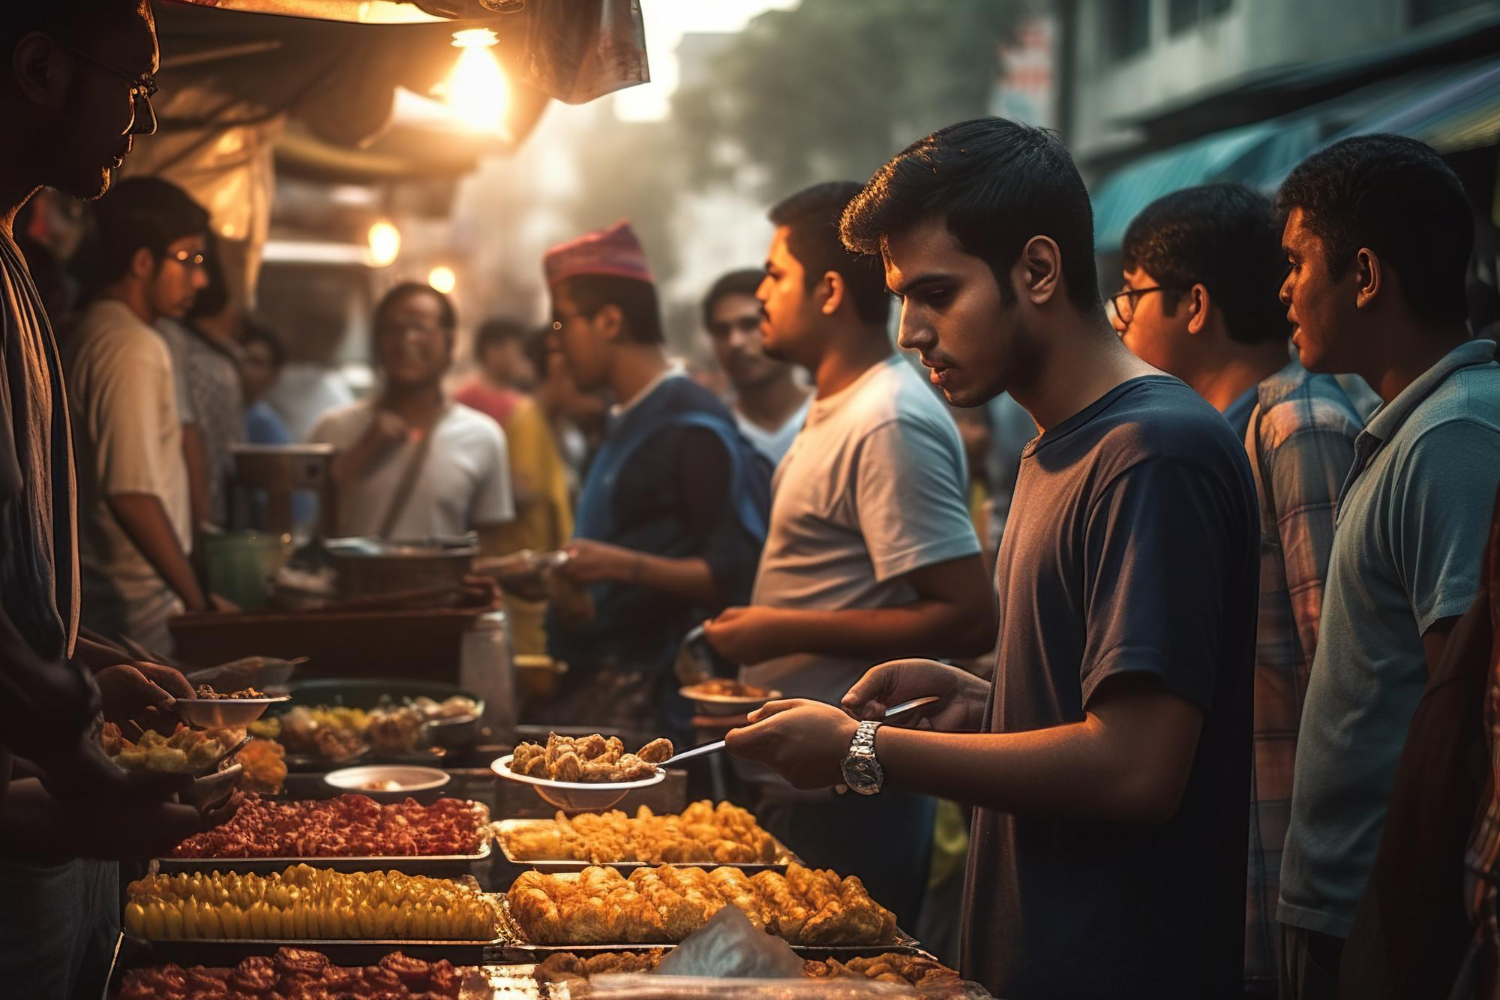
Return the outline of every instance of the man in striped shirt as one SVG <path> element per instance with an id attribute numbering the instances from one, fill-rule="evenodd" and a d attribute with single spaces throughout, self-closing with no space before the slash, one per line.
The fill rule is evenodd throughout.
<path id="1" fill-rule="evenodd" d="M 1256 650 L 1245 961 L 1246 996 L 1275 996 L 1277 982 L 1275 914 L 1283 845 L 1289 820 L 1294 756 L 1303 698 L 1316 644 L 1324 583 L 1333 541 L 1337 495 L 1353 459 L 1353 444 L 1364 423 L 1337 381 L 1330 375 L 1313 375 L 1288 358 L 1289 324 L 1277 296 L 1284 259 L 1271 203 L 1264 197 L 1240 185 L 1216 184 L 1175 192 L 1149 205 L 1128 227 L 1123 248 L 1124 286 L 1110 299 L 1111 320 L 1129 348 L 1145 361 L 1184 380 L 1221 411 L 1245 444 L 1256 481 L 1261 520 L 1261 565 Z"/>

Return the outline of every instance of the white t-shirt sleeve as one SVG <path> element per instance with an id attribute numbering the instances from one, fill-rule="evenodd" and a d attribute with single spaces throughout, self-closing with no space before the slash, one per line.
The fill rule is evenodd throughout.
<path id="1" fill-rule="evenodd" d="M 91 376 L 92 390 L 89 401 L 89 429 L 95 443 L 96 472 L 101 493 L 105 496 L 147 493 L 170 503 L 169 470 L 161 467 L 162 461 L 183 461 L 181 454 L 165 455 L 150 438 L 152 428 L 159 427 L 163 408 L 169 406 L 175 411 L 175 383 L 166 344 L 138 338 L 99 358 Z"/>
<path id="2" fill-rule="evenodd" d="M 946 433 L 926 420 L 901 416 L 884 423 L 869 433 L 860 445 L 854 497 L 860 527 L 877 579 L 882 582 L 930 565 L 981 552 L 967 506 L 967 477 L 963 454 L 955 432 Z"/>
<path id="3" fill-rule="evenodd" d="M 505 523 L 514 520 L 514 503 L 506 441 L 503 430 L 491 420 L 487 420 L 488 426 L 481 428 L 485 454 L 479 467 L 479 475 L 470 522 L 475 528 Z"/>

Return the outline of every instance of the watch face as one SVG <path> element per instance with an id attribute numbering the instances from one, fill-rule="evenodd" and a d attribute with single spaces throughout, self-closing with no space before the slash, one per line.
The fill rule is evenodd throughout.
<path id="1" fill-rule="evenodd" d="M 880 776 L 878 766 L 875 762 L 867 758 L 855 758 L 845 762 L 843 770 L 846 783 L 856 791 L 868 794 L 878 790 L 880 782 Z"/>

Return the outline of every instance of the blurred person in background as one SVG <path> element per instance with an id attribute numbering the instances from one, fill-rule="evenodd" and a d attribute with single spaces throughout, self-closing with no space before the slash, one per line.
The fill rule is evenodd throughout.
<path id="1" fill-rule="evenodd" d="M 0 73 L 0 982 L 6 995 L 47 1000 L 101 996 L 119 931 L 118 865 L 93 859 L 156 857 L 205 825 L 199 810 L 172 800 L 182 781 L 123 771 L 103 754 L 97 729 L 102 706 L 121 724 L 149 707 L 166 708 L 190 686 L 174 671 L 152 664 L 128 665 L 120 652 L 77 636 L 79 608 L 75 476 L 66 392 L 58 349 L 43 303 L 14 238 L 16 215 L 43 184 L 75 198 L 97 198 L 109 188 L 135 136 L 155 131 L 149 99 L 157 58 L 152 10 L 139 0 L 54 0 L 9 8 L 0 29 L 4 68 Z"/>
<path id="2" fill-rule="evenodd" d="M 83 624 L 106 637 L 126 636 L 150 650 L 170 651 L 168 619 L 185 611 L 203 611 L 213 606 L 191 563 L 193 528 L 189 477 L 183 450 L 177 376 L 169 347 L 154 327 L 162 318 L 182 319 L 209 280 L 204 270 L 208 214 L 181 189 L 157 177 L 125 179 L 96 206 L 101 288 L 66 339 L 64 350 L 79 471 Z"/>
<path id="3" fill-rule="evenodd" d="M 570 495 L 576 499 L 591 456 L 603 437 L 609 406 L 603 392 L 584 393 L 579 390 L 560 351 L 552 350 L 550 346 L 552 330 L 549 326 L 532 333 L 525 348 L 539 379 L 536 396 L 538 404 L 553 430 L 555 440 L 568 468 Z"/>
<path id="4" fill-rule="evenodd" d="M 246 320 L 242 326 L 239 344 L 241 395 L 245 407 L 243 436 L 247 443 L 261 445 L 284 445 L 293 443 L 296 439 L 282 418 L 266 401 L 266 396 L 278 379 L 285 362 L 285 352 L 279 337 L 267 327 L 254 320 Z"/>
<path id="5" fill-rule="evenodd" d="M 1290 811 L 1298 726 L 1317 643 L 1325 580 L 1334 537 L 1338 494 L 1354 459 L 1354 443 L 1364 423 L 1333 376 L 1311 374 L 1288 356 L 1289 323 L 1277 293 L 1286 262 L 1271 201 L 1241 185 L 1217 184 L 1177 191 L 1147 206 L 1129 225 L 1123 241 L 1123 286 L 1110 300 L 1111 320 L 1126 346 L 1144 361 L 1183 380 L 1219 410 L 1245 445 L 1256 482 L 1261 525 L 1260 591 L 1255 663 L 1250 836 L 1246 920 L 1246 996 L 1275 996 L 1280 934 L 1275 915 L 1282 855 Z"/>
<path id="6" fill-rule="evenodd" d="M 765 532 L 770 467 L 739 432 L 726 406 L 667 362 L 656 288 L 643 248 L 627 222 L 550 249 L 544 262 L 554 313 L 552 343 L 578 390 L 589 394 L 611 389 L 615 399 L 605 437 L 589 467 L 562 576 L 590 593 L 595 612 L 591 621 L 566 621 L 555 600 L 548 613 L 549 654 L 570 665 L 569 689 L 554 707 L 557 720 L 592 725 L 650 726 L 654 716 L 680 740 L 691 712 L 677 692 L 672 669 L 683 636 L 702 618 L 748 598 Z"/>
<path id="7" fill-rule="evenodd" d="M 505 432 L 516 511 L 515 519 L 495 532 L 487 540 L 483 556 L 505 556 L 525 549 L 543 554 L 561 549 L 573 533 L 573 517 L 567 469 L 548 421 L 531 392 L 537 385 L 537 373 L 526 350 L 528 331 L 521 323 L 504 319 L 490 319 L 476 331 L 474 351 L 479 372 L 454 394 L 457 401 L 493 418 Z M 545 653 L 544 604 L 511 594 L 507 605 L 512 625 L 512 641 L 518 654 Z"/>
<path id="8" fill-rule="evenodd" d="M 527 329 L 519 323 L 498 318 L 484 323 L 475 335 L 475 355 L 480 372 L 456 392 L 454 399 L 493 418 L 505 431 L 517 517 L 495 536 L 489 555 L 504 555 L 524 549 L 545 553 L 559 549 L 572 534 L 573 523 L 566 469 L 546 417 L 530 392 L 537 384 L 536 372 L 525 350 Z"/>
<path id="9" fill-rule="evenodd" d="M 207 283 L 182 321 L 164 315 L 156 325 L 172 352 L 174 366 L 193 415 L 191 434 L 196 446 L 184 448 L 188 466 L 195 528 L 224 529 L 228 524 L 229 482 L 234 470 L 232 447 L 244 440 L 242 391 L 238 339 L 239 313 L 232 305 L 222 266 L 215 253 L 215 242 L 211 233 L 205 249 L 204 271 Z"/>
<path id="10" fill-rule="evenodd" d="M 424 284 L 404 283 L 388 291 L 375 309 L 373 343 L 383 385 L 375 397 L 323 415 L 309 438 L 314 443 L 333 444 L 338 450 L 331 471 L 338 494 L 338 531 L 341 535 L 407 539 L 450 538 L 478 531 L 482 546 L 492 549 L 498 532 L 515 517 L 505 435 L 495 420 L 446 396 L 442 383 L 452 361 L 458 319 L 447 296 Z"/>
<path id="11" fill-rule="evenodd" d="M 765 274 L 762 270 L 749 269 L 730 272 L 716 280 L 703 300 L 703 318 L 717 361 L 733 388 L 731 408 L 741 432 L 774 467 L 782 460 L 805 420 L 813 393 L 798 383 L 791 365 L 767 356 L 763 346 L 761 302 L 754 296 Z"/>
<path id="12" fill-rule="evenodd" d="M 705 638 L 718 653 L 741 667 L 741 681 L 834 705 L 871 665 L 892 654 L 974 657 L 990 648 L 995 632 L 995 604 L 969 514 L 963 443 L 943 403 L 891 344 L 887 328 L 891 300 L 877 259 L 849 253 L 838 239 L 838 221 L 860 184 L 836 181 L 811 187 L 776 204 L 769 216 L 775 228 L 758 294 L 766 351 L 811 372 L 817 389 L 806 422 L 775 473 L 770 528 L 750 601 L 706 623 Z M 907 926 L 916 926 L 928 872 L 935 804 L 929 797 L 903 792 L 871 796 L 797 790 L 766 770 L 742 772 L 761 794 L 755 813 L 770 833 L 795 839 L 807 863 L 856 875 Z"/>

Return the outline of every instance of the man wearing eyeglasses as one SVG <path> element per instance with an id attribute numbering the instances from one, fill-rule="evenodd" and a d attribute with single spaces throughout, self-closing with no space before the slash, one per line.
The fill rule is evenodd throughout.
<path id="1" fill-rule="evenodd" d="M 1246 996 L 1275 995 L 1279 931 L 1275 919 L 1283 847 L 1289 820 L 1298 723 L 1313 661 L 1334 534 L 1336 501 L 1354 457 L 1354 443 L 1364 424 L 1356 408 L 1332 375 L 1313 375 L 1288 356 L 1289 323 L 1278 293 L 1286 262 L 1270 201 L 1240 184 L 1216 184 L 1175 192 L 1147 206 L 1128 227 L 1123 244 L 1123 287 L 1110 300 L 1111 321 L 1125 343 L 1140 359 L 1180 378 L 1221 411 L 1245 445 L 1256 481 L 1261 522 L 1260 597 L 1256 649 L 1246 927 Z"/>
<path id="2" fill-rule="evenodd" d="M 132 178 L 119 184 L 96 208 L 99 236 L 93 298 L 68 341 L 65 357 L 79 473 L 83 623 L 105 637 L 125 636 L 156 652 L 171 650 L 167 620 L 182 611 L 205 611 L 211 604 L 191 565 L 192 522 L 188 473 L 184 459 L 176 377 L 168 345 L 152 326 L 163 318 L 181 319 L 208 280 L 203 268 L 208 214 L 178 187 L 158 178 Z"/>
<path id="3" fill-rule="evenodd" d="M 796 382 L 790 365 L 765 354 L 762 332 L 763 309 L 755 294 L 766 274 L 761 268 L 729 272 L 715 281 L 703 301 L 704 321 L 719 365 L 735 388 L 732 411 L 742 434 L 774 466 L 779 464 L 806 421 L 812 392 Z"/>
<path id="4" fill-rule="evenodd" d="M 140 703 L 124 704 L 118 679 L 134 679 L 133 695 L 152 692 L 165 704 L 171 696 L 154 684 L 174 675 L 165 668 L 120 666 L 119 653 L 77 635 L 79 608 L 75 482 L 66 391 L 52 328 L 12 233 L 16 214 L 42 184 L 77 198 L 97 198 L 106 191 L 136 136 L 156 130 L 149 100 L 158 53 L 150 7 L 144 0 L 51 0 L 7 5 L 0 27 L 0 301 L 0 994 L 43 999 L 101 995 L 119 930 L 116 864 L 92 859 L 155 856 L 206 823 L 198 808 L 172 800 L 177 781 L 124 772 L 103 755 L 96 728 L 102 701 L 89 672 L 98 668 L 103 706 L 118 721 L 135 716 Z"/>

